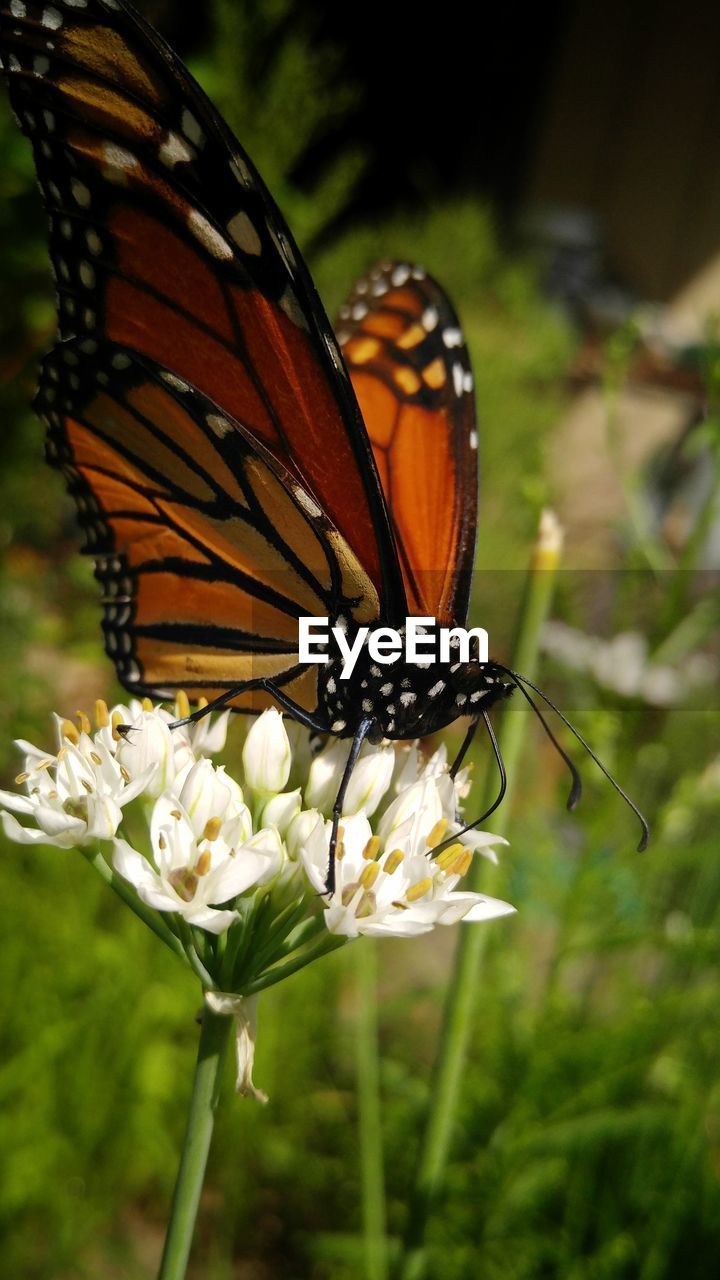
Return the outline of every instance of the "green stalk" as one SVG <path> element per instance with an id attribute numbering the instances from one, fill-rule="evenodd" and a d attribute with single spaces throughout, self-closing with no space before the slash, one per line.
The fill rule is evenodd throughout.
<path id="1" fill-rule="evenodd" d="M 292 956 L 284 962 L 277 964 L 258 978 L 244 984 L 241 994 L 247 996 L 258 993 L 282 980 L 323 956 L 345 945 L 348 939 L 341 936 L 323 934 L 315 944 Z"/>
<path id="2" fill-rule="evenodd" d="M 101 877 L 118 895 L 122 900 L 156 935 L 169 949 L 185 963 L 190 964 L 181 942 L 166 924 L 157 911 L 141 901 L 134 888 L 109 865 L 101 853 L 87 848 L 82 848 L 81 852 Z"/>
<path id="3" fill-rule="evenodd" d="M 232 1017 L 215 1014 L 205 1005 L 203 1009 L 202 1023 L 194 1081 L 180 1165 L 174 1192 L 170 1221 L 157 1280 L 184 1280 L 189 1257 L 220 1091 L 222 1071 L 234 1021 Z"/>
<path id="4" fill-rule="evenodd" d="M 444 1178 L 466 1064 L 468 1044 L 479 983 L 479 967 L 490 934 L 486 925 L 461 925 L 453 973 L 446 995 L 439 1046 L 431 1081 L 427 1116 L 410 1200 L 400 1272 L 401 1280 L 421 1280 L 427 1271 L 426 1228 Z M 536 672 L 540 635 L 551 605 L 561 546 L 561 534 L 554 517 L 544 513 L 529 569 L 512 652 L 511 666 L 533 681 Z M 527 701 L 517 694 L 505 708 L 498 738 L 507 772 L 507 790 L 500 818 L 493 818 L 493 829 L 503 835 L 509 826 L 508 814 L 519 772 L 518 767 L 530 711 Z M 483 808 L 493 800 L 497 785 L 494 772 L 490 770 Z M 480 872 L 476 862 L 475 874 L 470 877 L 470 888 L 476 888 Z"/>
<path id="5" fill-rule="evenodd" d="M 375 939 L 365 938 L 361 946 L 354 947 L 357 1006 L 356 1032 L 359 1134 L 360 1147 L 365 1265 L 364 1274 L 367 1280 L 386 1280 L 388 1272 L 380 1084 L 378 1029 L 378 1000 L 377 996 L 378 968 L 377 944 Z"/>

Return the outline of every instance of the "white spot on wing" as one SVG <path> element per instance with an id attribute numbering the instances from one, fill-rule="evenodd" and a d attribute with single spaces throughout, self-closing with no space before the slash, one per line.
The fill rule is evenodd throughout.
<path id="1" fill-rule="evenodd" d="M 297 502 L 310 516 L 317 518 L 322 516 L 322 510 L 308 492 L 299 486 L 296 486 L 293 491 Z"/>
<path id="2" fill-rule="evenodd" d="M 136 156 L 128 150 L 114 143 L 107 142 L 103 144 L 102 150 L 104 165 L 102 172 L 106 180 L 114 184 L 123 185 L 127 182 L 128 172 L 137 167 L 139 162 Z"/>
<path id="3" fill-rule="evenodd" d="M 20 19 L 26 17 L 26 7 L 22 0 L 11 0 L 10 8 L 10 12 L 13 17 Z"/>
<path id="4" fill-rule="evenodd" d="M 117 352 L 112 356 L 111 363 L 116 370 L 126 370 L 132 363 L 129 357 L 125 353 Z"/>
<path id="5" fill-rule="evenodd" d="M 456 327 L 448 327 L 443 332 L 442 337 L 444 345 L 448 348 L 458 347 L 462 345 L 462 335 L 460 329 Z"/>
<path id="6" fill-rule="evenodd" d="M 453 382 L 455 393 L 459 396 L 463 393 L 464 375 L 463 367 L 459 363 L 455 363 L 452 368 Z"/>
<path id="7" fill-rule="evenodd" d="M 40 77 L 46 74 L 50 67 L 50 61 L 45 55 L 37 55 L 33 60 L 33 70 L 34 74 Z"/>
<path id="8" fill-rule="evenodd" d="M 392 273 L 391 279 L 394 286 L 399 287 L 405 284 L 410 277 L 411 272 L 410 267 L 406 264 L 401 264 L 396 267 Z"/>
<path id="9" fill-rule="evenodd" d="M 227 224 L 227 230 L 233 240 L 243 252 L 256 256 L 262 253 L 262 243 L 257 230 L 247 213 L 239 210 Z"/>
<path id="10" fill-rule="evenodd" d="M 190 141 L 198 146 L 202 144 L 204 140 L 204 136 L 201 127 L 196 119 L 189 110 L 185 109 L 182 111 L 181 125 L 183 132 Z"/>
<path id="11" fill-rule="evenodd" d="M 194 209 L 189 212 L 187 221 L 190 230 L 211 255 L 221 260 L 232 260 L 233 252 L 229 244 L 204 216 Z"/>
<path id="12" fill-rule="evenodd" d="M 166 167 L 172 168 L 179 163 L 187 163 L 193 160 L 194 152 L 185 140 L 179 134 L 169 131 L 159 149 L 159 158 Z"/>
<path id="13" fill-rule="evenodd" d="M 185 393 L 190 389 L 188 384 L 174 374 L 168 371 L 162 371 L 160 374 L 161 379 L 172 388 L 180 392 Z"/>
<path id="14" fill-rule="evenodd" d="M 469 439 L 470 448 L 477 451 L 478 445 L 478 434 L 476 430 L 472 430 L 470 434 Z"/>
<path id="15" fill-rule="evenodd" d="M 74 200 L 82 209 L 90 209 L 90 200 L 91 202 L 90 187 L 85 187 L 85 182 L 81 182 L 78 178 L 73 178 L 70 184 L 70 191 L 72 191 Z"/>
<path id="16" fill-rule="evenodd" d="M 89 262 L 84 260 L 80 262 L 79 273 L 81 281 L 88 289 L 94 287 L 96 278 L 94 269 Z"/>
<path id="17" fill-rule="evenodd" d="M 213 433 L 220 438 L 223 438 L 232 432 L 233 428 L 231 423 L 225 418 L 220 415 L 211 413 L 206 416 L 206 421 L 208 426 Z"/>
<path id="18" fill-rule="evenodd" d="M 308 328 L 307 321 L 304 313 L 293 290 L 288 285 L 279 301 L 279 305 L 292 322 L 299 327 L 306 329 Z"/>

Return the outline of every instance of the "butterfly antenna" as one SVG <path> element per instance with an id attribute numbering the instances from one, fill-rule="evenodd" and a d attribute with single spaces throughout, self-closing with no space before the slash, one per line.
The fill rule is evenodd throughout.
<path id="1" fill-rule="evenodd" d="M 646 819 L 632 800 L 598 757 L 584 738 L 548 696 L 531 681 L 508 668 L 495 664 L 514 681 L 521 692 L 525 695 L 543 724 L 549 736 L 553 741 L 573 772 L 573 777 L 579 779 L 577 771 L 555 739 L 539 710 L 532 701 L 523 686 L 527 686 L 534 691 L 572 733 L 613 787 L 637 817 L 642 829 L 642 835 L 637 848 L 639 852 L 645 851 L 649 840 L 650 830 Z"/>
<path id="2" fill-rule="evenodd" d="M 433 848 L 433 857 L 456 841 L 458 837 L 475 828 L 489 817 L 500 805 L 505 795 L 507 787 L 507 776 L 499 745 L 487 712 L 483 711 L 482 716 L 492 746 L 500 777 L 500 788 L 497 796 L 493 803 L 487 810 L 471 823 L 466 825 Z"/>
<path id="3" fill-rule="evenodd" d="M 528 702 L 533 712 L 540 722 L 546 734 L 561 757 L 569 770 L 572 779 L 571 787 L 566 804 L 568 810 L 572 811 L 577 807 L 582 795 L 582 783 L 579 771 L 569 755 L 563 748 L 544 716 L 527 691 L 519 682 L 519 678 L 515 674 L 504 668 L 508 675 L 514 678 L 515 685 Z"/>

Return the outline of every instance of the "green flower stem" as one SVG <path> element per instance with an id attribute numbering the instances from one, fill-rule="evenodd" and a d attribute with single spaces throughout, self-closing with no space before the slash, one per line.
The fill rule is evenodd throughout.
<path id="1" fill-rule="evenodd" d="M 345 945 L 348 938 L 324 933 L 315 945 L 292 956 L 283 963 L 277 964 L 258 978 L 246 984 L 240 994 L 248 996 L 254 994 L 271 986 L 282 980 L 323 956 Z"/>
<path id="2" fill-rule="evenodd" d="M 102 878 L 118 895 L 123 901 L 156 935 L 168 948 L 186 964 L 190 963 L 181 942 L 164 921 L 158 912 L 141 901 L 133 887 L 119 875 L 107 862 L 100 852 L 84 848 L 81 851 L 87 860 Z"/>
<path id="3" fill-rule="evenodd" d="M 356 1039 L 359 1123 L 365 1263 L 364 1274 L 367 1280 L 386 1280 L 388 1272 L 380 1084 L 380 1071 L 378 1033 L 378 1000 L 377 996 L 378 968 L 377 944 L 374 938 L 365 938 L 361 945 L 354 948 L 357 1007 Z"/>
<path id="4" fill-rule="evenodd" d="M 174 917 L 182 943 L 184 953 L 188 963 L 205 989 L 212 990 L 217 989 L 217 984 L 207 970 L 198 954 L 191 928 L 185 919 L 178 915 Z"/>
<path id="5" fill-rule="evenodd" d="M 425 1241 L 428 1220 L 444 1178 L 466 1064 L 468 1044 L 479 983 L 479 966 L 490 934 L 487 925 L 461 925 L 453 974 L 446 994 L 441 1035 L 429 1093 L 429 1105 L 409 1207 L 400 1272 L 401 1280 L 420 1280 L 428 1269 Z M 560 550 L 560 534 L 543 540 L 542 529 L 530 565 L 513 648 L 511 666 L 532 680 L 536 670 L 541 630 L 550 610 Z M 503 835 L 509 825 L 508 814 L 518 772 L 518 765 L 530 711 L 527 701 L 517 694 L 504 710 L 499 739 L 509 781 L 500 820 L 493 819 L 493 829 Z M 491 769 L 486 790 L 486 804 L 493 800 L 498 781 Z M 477 859 L 469 887 L 476 888 L 480 872 Z"/>
<path id="6" fill-rule="evenodd" d="M 184 1280 L 189 1257 L 220 1091 L 223 1067 L 234 1024 L 233 1017 L 215 1014 L 205 1005 L 203 1009 L 202 1024 L 193 1088 L 186 1128 L 182 1155 L 174 1192 L 170 1221 L 157 1280 Z"/>

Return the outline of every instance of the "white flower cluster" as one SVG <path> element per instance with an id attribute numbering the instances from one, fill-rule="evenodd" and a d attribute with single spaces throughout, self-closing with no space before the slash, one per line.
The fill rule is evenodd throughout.
<path id="1" fill-rule="evenodd" d="M 347 790 L 336 854 L 335 888 L 327 894 L 332 809 L 348 755 L 349 742 L 333 741 L 313 757 L 308 734 L 270 708 L 252 722 L 243 747 L 241 785 L 207 757 L 224 748 L 229 713 L 172 731 L 168 724 L 188 711 L 184 697 L 171 712 L 144 701 L 108 709 L 102 701 L 96 705 L 96 728 L 80 713 L 77 724 L 56 716 L 57 753 L 43 753 L 27 742 L 18 742 L 26 764 L 17 781 L 25 793 L 0 792 L 3 828 L 11 840 L 70 848 L 112 841 L 114 870 L 133 886 L 142 903 L 214 935 L 224 933 L 242 914 L 250 899 L 274 894 L 281 911 L 292 901 L 305 902 L 310 916 L 322 906 L 328 931 L 348 938 L 363 934 L 407 936 L 462 919 L 479 921 L 512 912 L 508 903 L 456 888 L 476 852 L 495 862 L 494 846 L 505 842 L 501 837 L 477 831 L 461 834 L 457 816 L 468 787 L 466 770 L 451 779 L 443 747 L 427 762 L 416 747 L 364 746 Z M 144 801 L 142 841 L 122 829 L 125 807 L 133 800 Z M 17 813 L 36 825 L 20 825 Z"/>

